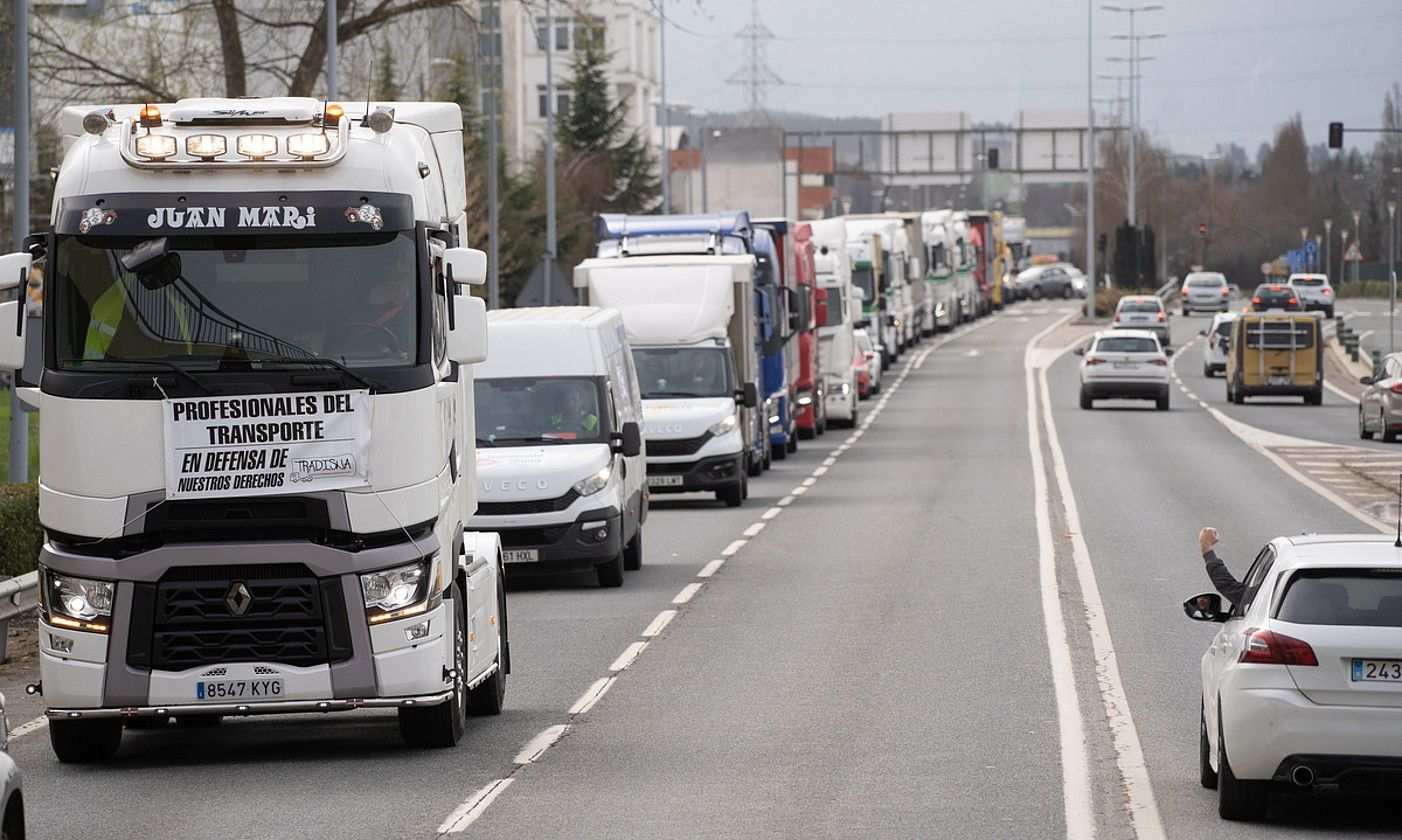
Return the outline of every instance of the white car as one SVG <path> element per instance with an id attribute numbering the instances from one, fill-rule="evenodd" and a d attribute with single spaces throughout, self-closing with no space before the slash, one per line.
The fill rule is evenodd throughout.
<path id="1" fill-rule="evenodd" d="M 1387 788 L 1395 797 L 1397 776 L 1402 770 L 1402 557 L 1391 536 L 1373 534 L 1287 537 L 1274 539 L 1259 554 L 1244 579 L 1242 602 L 1225 610 L 1218 594 L 1195 596 L 1183 604 L 1190 618 L 1222 624 L 1201 662 L 1200 774 L 1202 785 L 1219 791 L 1219 815 L 1230 820 L 1263 818 L 1269 791 Z"/>
<path id="2" fill-rule="evenodd" d="M 1219 372 L 1225 373 L 1232 324 L 1238 313 L 1224 312 L 1215 315 L 1209 328 L 1198 333 L 1206 338 L 1204 353 L 1203 375 L 1208 378 L 1212 378 Z"/>
<path id="3" fill-rule="evenodd" d="M 0 819 L 0 838 L 7 840 L 25 840 L 25 820 L 22 791 L 22 775 L 15 761 L 8 753 L 8 738 L 9 734 L 8 719 L 4 713 L 4 697 L 0 693 L 0 778 Z"/>
<path id="4" fill-rule="evenodd" d="M 1180 291 L 1182 314 L 1186 316 L 1196 311 L 1226 312 L 1229 308 L 1231 293 L 1230 286 L 1223 274 L 1216 272 L 1191 272 L 1185 279 Z"/>
<path id="5" fill-rule="evenodd" d="M 1171 345 L 1170 328 L 1167 311 L 1161 299 L 1154 295 L 1135 295 L 1123 297 L 1118 301 L 1111 326 L 1116 329 L 1125 329 L 1148 330 L 1155 333 L 1164 347 Z"/>
<path id="6" fill-rule="evenodd" d="M 883 379 L 883 367 L 882 350 L 879 345 L 875 344 L 870 335 L 865 329 L 856 329 L 854 335 L 858 352 L 865 358 L 867 366 L 867 375 L 869 380 L 868 393 L 872 395 L 880 393 Z"/>
<path id="7" fill-rule="evenodd" d="M 1296 273 L 1290 275 L 1287 282 L 1295 291 L 1302 308 L 1307 311 L 1323 311 L 1328 319 L 1334 316 L 1334 292 L 1326 274 L 1316 274 Z"/>
<path id="8" fill-rule="evenodd" d="M 1155 334 L 1149 331 L 1121 329 L 1097 332 L 1088 347 L 1079 347 L 1073 352 L 1083 357 L 1080 373 L 1080 408 L 1091 409 L 1096 398 L 1153 399 L 1158 410 L 1169 410 L 1169 380 L 1168 357 L 1171 353 L 1163 348 Z"/>

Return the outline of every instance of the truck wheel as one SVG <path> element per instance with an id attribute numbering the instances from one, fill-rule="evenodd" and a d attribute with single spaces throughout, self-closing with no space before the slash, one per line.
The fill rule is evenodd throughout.
<path id="1" fill-rule="evenodd" d="M 637 571 L 642 567 L 643 559 L 643 546 L 642 527 L 640 523 L 634 538 L 624 546 L 624 569 L 628 571 Z"/>
<path id="2" fill-rule="evenodd" d="M 123 729 L 122 720 L 115 718 L 103 719 L 51 720 L 48 727 L 52 747 L 58 760 L 65 764 L 98 764 L 110 762 L 119 750 Z"/>
<path id="3" fill-rule="evenodd" d="M 1242 387 L 1239 377 L 1229 389 L 1229 399 L 1235 404 L 1240 405 L 1244 403 L 1245 396 L 1242 391 Z"/>
<path id="4" fill-rule="evenodd" d="M 1252 821 L 1265 818 L 1267 807 L 1268 781 L 1240 780 L 1235 777 L 1226 755 L 1224 741 L 1219 724 L 1218 755 L 1218 773 L 1219 815 L 1222 819 L 1234 821 Z"/>
<path id="5" fill-rule="evenodd" d="M 745 494 L 742 483 L 737 483 L 730 487 L 716 491 L 716 498 L 720 501 L 724 503 L 726 507 L 738 507 L 743 503 Z"/>
<path id="6" fill-rule="evenodd" d="M 1205 709 L 1201 709 L 1200 714 L 1200 784 L 1207 789 L 1216 789 L 1218 782 L 1218 772 L 1212 768 L 1209 760 L 1210 752 L 1210 746 L 1205 718 Z"/>
<path id="7" fill-rule="evenodd" d="M 753 454 L 747 455 L 745 470 L 748 476 L 758 477 L 762 474 L 764 467 L 762 459 L 753 457 Z"/>
<path id="8" fill-rule="evenodd" d="M 764 449 L 763 469 L 768 470 L 772 468 L 774 457 L 773 451 L 772 438 L 766 437 Z"/>
<path id="9" fill-rule="evenodd" d="M 621 551 L 607 562 L 595 566 L 596 573 L 599 586 L 603 588 L 614 588 L 622 586 L 624 578 L 625 560 L 625 551 Z"/>
<path id="10" fill-rule="evenodd" d="M 503 710 L 507 671 L 509 666 L 507 656 L 503 653 L 508 650 L 508 632 L 503 585 L 499 577 L 498 582 L 499 652 L 497 656 L 497 669 L 489 678 L 470 691 L 467 704 L 467 713 L 474 716 L 497 715 Z"/>
<path id="11" fill-rule="evenodd" d="M 466 692 L 466 612 L 462 594 L 456 582 L 450 586 L 454 620 L 453 646 L 455 677 L 450 698 L 436 706 L 399 708 L 398 719 L 401 737 L 408 746 L 418 748 L 442 748 L 455 746 L 465 732 Z"/>
<path id="12" fill-rule="evenodd" d="M 786 447 L 786 454 L 792 454 L 798 452 L 798 439 L 797 428 L 795 427 L 794 433 L 790 434 Z"/>
<path id="13" fill-rule="evenodd" d="M 793 439 L 791 434 L 786 441 L 776 446 L 772 447 L 772 458 L 775 460 L 785 460 L 790 450 L 790 446 Z"/>

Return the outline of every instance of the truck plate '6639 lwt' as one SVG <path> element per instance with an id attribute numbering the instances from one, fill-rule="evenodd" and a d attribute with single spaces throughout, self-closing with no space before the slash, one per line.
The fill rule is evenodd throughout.
<path id="1" fill-rule="evenodd" d="M 311 99 L 216 100 L 69 109 L 62 118 L 67 151 L 56 182 L 52 229 L 30 238 L 30 252 L 0 257 L 0 288 L 21 288 L 33 259 L 43 258 L 46 288 L 42 356 L 19 381 L 21 397 L 39 407 L 41 420 L 40 670 L 53 748 L 62 762 L 103 761 L 117 753 L 124 725 L 201 724 L 231 715 L 397 708 L 402 737 L 413 746 L 451 746 L 462 737 L 467 714 L 500 711 L 509 659 L 500 549 L 495 535 L 463 531 L 476 506 L 472 364 L 486 358 L 485 307 L 462 286 L 484 280 L 485 256 L 461 245 L 466 205 L 459 107 L 434 103 L 367 103 L 364 113 Z M 23 318 L 0 302 L 0 369 L 24 368 Z"/>

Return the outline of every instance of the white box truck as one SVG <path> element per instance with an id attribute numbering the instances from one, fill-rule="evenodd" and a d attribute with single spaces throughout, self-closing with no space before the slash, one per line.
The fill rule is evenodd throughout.
<path id="1" fill-rule="evenodd" d="M 408 102 L 342 106 L 306 98 L 185 100 L 168 104 L 69 108 L 62 117 L 67 152 L 56 180 L 51 229 L 31 239 L 32 251 L 0 260 L 0 286 L 21 285 L 32 255 L 46 260 L 42 380 L 20 390 L 41 412 L 39 670 L 52 745 L 61 762 L 110 760 L 127 725 L 196 725 L 232 715 L 396 708 L 402 737 L 413 746 L 451 746 L 461 738 L 468 714 L 500 711 L 509 661 L 500 551 L 494 535 L 463 531 L 475 504 L 472 365 L 486 356 L 485 309 L 459 285 L 484 280 L 485 255 L 461 246 L 465 204 L 460 109 L 452 104 Z M 22 335 L 0 330 L 0 367 L 22 367 Z"/>
<path id="2" fill-rule="evenodd" d="M 618 310 L 589 307 L 542 307 L 493 311 L 488 316 L 489 359 L 475 366 L 478 508 L 467 527 L 496 532 L 502 544 L 504 560 L 517 572 L 594 570 L 601 587 L 622 586 L 625 569 L 638 570 L 642 563 L 642 526 L 647 514 L 640 394 L 622 318 Z"/>
<path id="3" fill-rule="evenodd" d="M 826 292 L 825 324 L 819 328 L 821 367 L 826 386 L 826 409 L 829 421 L 852 427 L 857 423 L 859 398 L 854 367 L 857 350 L 854 325 L 862 315 L 863 301 L 861 291 L 854 283 L 846 222 L 840 218 L 811 222 L 813 241 L 816 247 L 815 266 L 818 286 Z"/>
<path id="4" fill-rule="evenodd" d="M 624 256 L 587 259 L 575 268 L 574 285 L 591 305 L 620 310 L 632 350 L 642 398 L 648 486 L 651 493 L 710 491 L 728 506 L 739 506 L 748 494 L 747 460 L 754 450 L 754 435 L 763 433 L 764 425 L 756 422 L 759 399 L 753 299 L 754 255 L 714 255 Z"/>

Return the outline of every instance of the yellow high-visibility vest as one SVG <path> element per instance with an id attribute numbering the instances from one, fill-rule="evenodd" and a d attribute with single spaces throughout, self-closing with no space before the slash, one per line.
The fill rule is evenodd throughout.
<path id="1" fill-rule="evenodd" d="M 101 360 L 107 357 L 107 352 L 125 313 L 126 282 L 119 276 L 108 290 L 95 302 L 90 311 L 90 320 L 84 348 L 84 360 Z M 166 298 L 176 315 L 187 354 L 194 351 L 184 302 L 175 297 L 167 286 L 164 290 Z"/>

